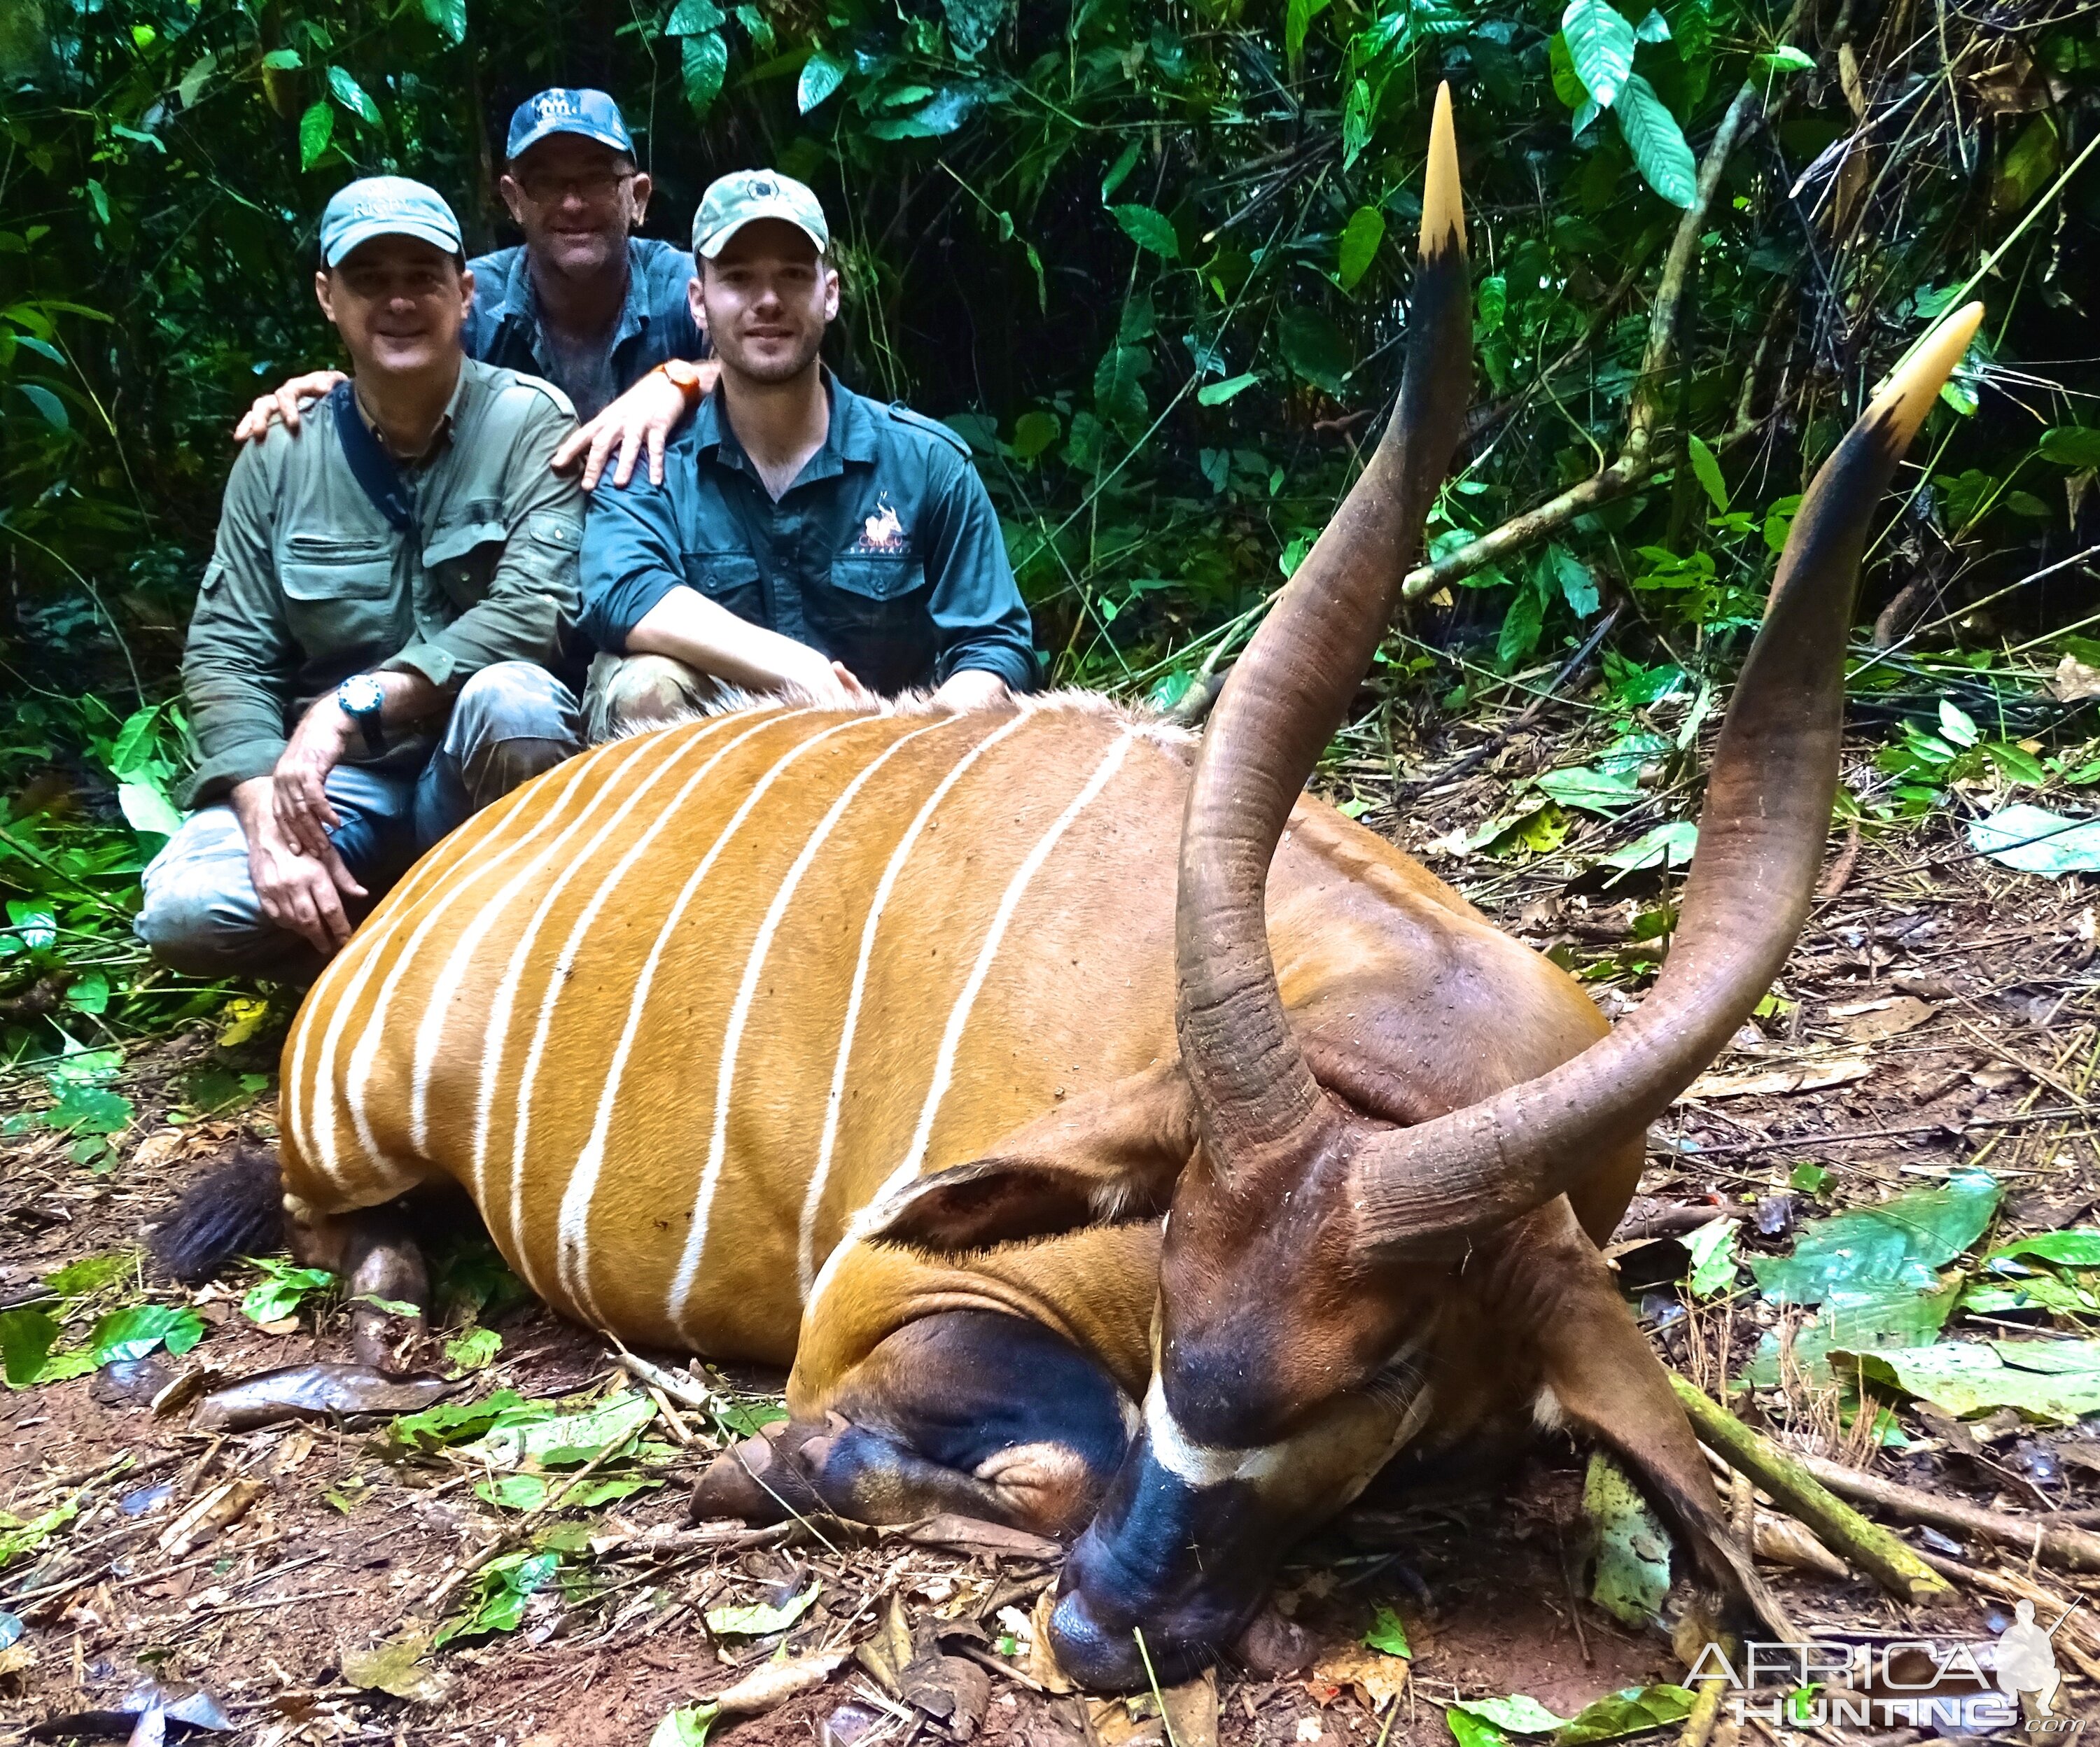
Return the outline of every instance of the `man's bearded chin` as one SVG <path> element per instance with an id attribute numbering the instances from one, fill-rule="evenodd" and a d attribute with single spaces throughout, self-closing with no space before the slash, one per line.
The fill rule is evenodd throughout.
<path id="1" fill-rule="evenodd" d="M 804 373 L 816 359 L 821 349 L 823 334 L 821 330 L 811 335 L 788 356 L 771 360 L 754 360 L 748 350 L 741 350 L 741 355 L 731 361 L 739 375 L 757 384 L 772 385 L 792 381 Z"/>

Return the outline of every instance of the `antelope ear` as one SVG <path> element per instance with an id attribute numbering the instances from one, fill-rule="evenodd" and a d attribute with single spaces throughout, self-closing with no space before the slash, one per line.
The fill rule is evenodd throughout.
<path id="1" fill-rule="evenodd" d="M 951 1252 L 1051 1236 L 1089 1226 L 1149 1220 L 1164 1213 L 1196 1143 L 1193 1103 L 1177 1062 L 1169 1062 L 1103 1088 L 1007 1136 L 982 1158 L 919 1178 L 868 1213 L 861 1235 L 870 1240 Z"/>

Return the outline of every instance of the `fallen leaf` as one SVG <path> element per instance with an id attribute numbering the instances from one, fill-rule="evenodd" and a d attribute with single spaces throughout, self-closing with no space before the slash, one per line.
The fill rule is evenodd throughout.
<path id="1" fill-rule="evenodd" d="M 2100 820 L 2071 818 L 2024 802 L 2002 809 L 1988 818 L 1970 821 L 1965 828 L 1971 849 L 2001 865 L 2054 879 L 2069 872 L 2100 871 Z"/>
<path id="2" fill-rule="evenodd" d="M 179 1559 L 238 1520 L 267 1489 L 267 1483 L 260 1479 L 236 1478 L 214 1487 L 174 1520 L 157 1542 L 161 1551 Z"/>
<path id="3" fill-rule="evenodd" d="M 424 1661 L 431 1648 L 428 1634 L 410 1634 L 362 1652 L 346 1653 L 339 1660 L 342 1678 L 351 1685 L 423 1705 L 439 1705 L 447 1701 L 455 1683 L 449 1675 Z"/>
<path id="4" fill-rule="evenodd" d="M 1830 1008 L 1831 1016 L 1844 1019 L 1840 1029 L 1850 1040 L 1867 1044 L 1912 1030 L 1930 1021 L 1934 1010 L 1928 1003 L 1912 995 L 1899 995 L 1874 1002 Z"/>
<path id="5" fill-rule="evenodd" d="M 1936 1270 L 1972 1245 L 1990 1222 L 2001 1196 L 2000 1185 L 1987 1172 L 1969 1172 L 1951 1179 L 1943 1187 L 1908 1193 L 1874 1207 L 1858 1208 L 1804 1226 L 1789 1257 L 1751 1259 L 1749 1264 L 1764 1294 L 1776 1301 L 1812 1305 L 1841 1287 L 1857 1295 L 1899 1286 L 1919 1292 L 1932 1291 L 1940 1285 Z"/>
<path id="6" fill-rule="evenodd" d="M 717 1635 L 760 1637 L 785 1631 L 814 1604 L 822 1586 L 814 1581 L 807 1590 L 782 1604 L 724 1605 L 708 1609 L 704 1617 L 708 1629 Z"/>
<path id="7" fill-rule="evenodd" d="M 2049 689 L 2058 702 L 2068 704 L 2100 695 L 2100 668 L 2091 666 L 2069 655 L 2063 655 L 2049 683 Z"/>
<path id="8" fill-rule="evenodd" d="M 2010 1407 L 2036 1419 L 2068 1425 L 2100 1410 L 2100 1341 L 1948 1343 L 1928 1347 L 1839 1354 L 1841 1363 L 1856 1364 L 1868 1379 L 1932 1404 L 1958 1416 L 1967 1417 L 2000 1407 Z"/>
<path id="9" fill-rule="evenodd" d="M 1374 1710 L 1379 1710 L 1405 1692 L 1410 1675 L 1410 1665 L 1405 1657 L 1352 1643 L 1331 1653 L 1316 1665 L 1312 1678 L 1339 1687 L 1354 1687 Z"/>
<path id="10" fill-rule="evenodd" d="M 1696 1695 L 1680 1685 L 1661 1684 L 1649 1687 L 1625 1688 L 1590 1703 L 1555 1733 L 1553 1747 L 1579 1747 L 1665 1727 L 1683 1721 L 1691 1714 Z"/>
<path id="11" fill-rule="evenodd" d="M 1488 1723 L 1502 1730 L 1520 1734 L 1538 1734 L 1553 1732 L 1572 1720 L 1561 1717 L 1526 1694 L 1513 1694 L 1506 1696 L 1455 1701 L 1448 1708 Z"/>
<path id="12" fill-rule="evenodd" d="M 1749 1070 L 1702 1075 L 1675 1101 L 1679 1103 L 1717 1101 L 1748 1096 L 1781 1096 L 1806 1091 L 1818 1090 L 1864 1079 L 1872 1070 L 1872 1065 L 1861 1057 L 1842 1057 L 1787 1067 L 1763 1067 Z"/>
<path id="13" fill-rule="evenodd" d="M 1595 1534 L 1595 1568 L 1591 1597 L 1608 1611 L 1629 1625 L 1643 1626 L 1657 1617 L 1670 1586 L 1670 1540 L 1648 1503 L 1621 1467 L 1601 1451 L 1591 1456 L 1582 1505 Z M 1507 1701 L 1465 1701 L 1467 1713 L 1498 1726 L 1528 1732 L 1556 1727 L 1563 1721 L 1529 1699 L 1521 1701 L 1549 1720 L 1531 1729 L 1481 1709 L 1482 1705 L 1517 1705 L 1514 1698 Z"/>
<path id="14" fill-rule="evenodd" d="M 211 1392 L 199 1402 L 191 1423 L 201 1430 L 245 1432 L 293 1420 L 319 1421 L 343 1416 L 403 1414 L 428 1408 L 457 1385 L 436 1376 L 395 1379 L 361 1365 L 321 1364 L 271 1370 Z"/>
<path id="15" fill-rule="evenodd" d="M 801 1693 L 825 1683 L 849 1658 L 849 1652 L 841 1650 L 770 1661 L 709 1701 L 721 1714 L 747 1716 L 761 1714 Z"/>
<path id="16" fill-rule="evenodd" d="M 706 1704 L 675 1709 L 664 1716 L 651 1735 L 647 1747 L 702 1747 L 720 1713 L 717 1706 Z"/>

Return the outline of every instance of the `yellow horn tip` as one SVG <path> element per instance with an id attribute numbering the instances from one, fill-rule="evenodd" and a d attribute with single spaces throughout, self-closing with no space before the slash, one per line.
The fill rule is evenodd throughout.
<path id="1" fill-rule="evenodd" d="M 1463 206 L 1449 85 L 1440 85 L 1435 101 L 1423 199 L 1423 214 L 1419 244 L 1421 255 L 1425 260 L 1441 252 L 1453 236 L 1462 254 L 1467 249 Z"/>
<path id="2" fill-rule="evenodd" d="M 1897 448 L 1907 447 L 1923 422 L 1936 397 L 1965 355 L 1984 315 L 1983 304 L 1975 301 L 1945 316 L 1923 339 L 1877 397 L 1869 411 L 1870 417 L 1887 419 Z"/>

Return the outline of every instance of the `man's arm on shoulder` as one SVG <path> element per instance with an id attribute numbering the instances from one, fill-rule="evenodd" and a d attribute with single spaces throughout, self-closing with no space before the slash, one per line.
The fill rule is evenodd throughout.
<path id="1" fill-rule="evenodd" d="M 271 543 L 275 483 L 282 459 L 266 449 L 247 448 L 237 456 L 224 495 L 214 555 L 205 573 L 186 642 L 182 671 L 190 719 L 202 758 L 189 783 L 186 805 L 195 807 L 223 800 L 236 784 L 270 774 L 287 745 L 285 717 L 293 692 L 299 654 L 285 619 Z"/>
<path id="2" fill-rule="evenodd" d="M 507 404 L 498 409 L 515 417 L 502 483 L 502 513 L 507 536 L 485 597 L 442 629 L 408 646 L 382 665 L 383 669 L 420 674 L 442 691 L 451 692 L 481 668 L 506 660 L 551 664 L 558 655 L 563 629 L 575 622 L 578 607 L 578 558 L 581 542 L 584 499 L 578 483 L 551 472 L 548 463 L 562 438 L 574 427 L 573 412 L 559 391 L 530 378 L 500 388 Z M 503 442 L 506 433 L 499 426 L 485 430 L 484 440 Z"/>
<path id="3" fill-rule="evenodd" d="M 949 682 L 964 672 L 989 673 L 1014 690 L 1033 690 L 1038 679 L 1030 619 L 1015 583 L 996 512 L 968 459 L 938 439 L 931 449 L 923 532 L 924 567 L 932 585 L 929 606 L 937 643 L 936 677 L 949 702 L 977 702 L 974 690 L 948 693 Z"/>

